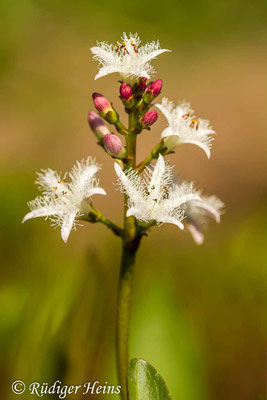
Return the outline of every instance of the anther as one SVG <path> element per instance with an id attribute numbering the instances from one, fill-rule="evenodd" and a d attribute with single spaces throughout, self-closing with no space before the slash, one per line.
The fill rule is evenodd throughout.
<path id="1" fill-rule="evenodd" d="M 190 127 L 193 128 L 194 128 L 195 126 L 196 130 L 198 130 L 199 124 L 200 122 L 196 119 L 192 119 L 191 124 L 190 122 Z"/>
<path id="2" fill-rule="evenodd" d="M 182 118 L 186 120 L 186 118 L 187 120 L 190 115 L 190 112 L 189 112 L 187 113 L 183 115 L 182 114 Z"/>
<path id="3" fill-rule="evenodd" d="M 134 44 L 133 40 L 130 42 L 136 54 L 137 52 L 138 54 L 138 51 L 136 47 L 137 47 L 136 44 Z"/>

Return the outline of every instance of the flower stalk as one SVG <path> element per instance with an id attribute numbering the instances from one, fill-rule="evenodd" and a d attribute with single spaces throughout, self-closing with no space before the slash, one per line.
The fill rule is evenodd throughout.
<path id="1" fill-rule="evenodd" d="M 124 210 L 124 237 L 122 243 L 122 251 L 118 292 L 117 315 L 116 344 L 117 348 L 117 365 L 119 380 L 122 387 L 121 394 L 122 400 L 127 400 L 127 396 L 126 379 L 129 360 L 128 350 L 130 313 L 131 309 L 132 292 L 133 284 L 133 277 L 135 258 L 137 249 L 138 249 L 141 237 L 138 237 L 137 234 L 135 218 L 132 216 L 127 217 L 126 215 L 128 208 L 128 197 L 125 193 L 124 199 L 125 203 Z M 125 165 L 126 169 L 131 168 L 135 168 L 136 152 L 136 135 L 135 131 L 136 123 L 136 119 L 134 111 L 129 113 L 129 120 L 128 131 L 126 137 L 126 156 Z"/>

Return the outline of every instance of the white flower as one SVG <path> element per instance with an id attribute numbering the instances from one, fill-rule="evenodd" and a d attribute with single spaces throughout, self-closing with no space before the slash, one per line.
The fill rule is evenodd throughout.
<path id="1" fill-rule="evenodd" d="M 85 200 L 96 194 L 107 194 L 104 190 L 98 186 L 99 183 L 95 176 L 100 167 L 92 158 L 88 157 L 87 159 L 76 163 L 69 174 L 70 182 L 66 182 L 67 173 L 62 175 L 51 169 L 44 170 L 40 173 L 37 173 L 37 178 L 36 183 L 39 189 L 43 192 L 43 196 L 40 196 L 27 204 L 31 210 L 24 218 L 22 222 L 32 218 L 41 217 L 49 217 L 53 224 L 61 227 L 61 233 L 62 239 L 66 242 L 69 236 L 71 230 L 76 228 L 77 223 L 77 219 L 90 211 L 90 206 Z"/>
<path id="2" fill-rule="evenodd" d="M 181 221 L 185 218 L 185 214 L 181 207 L 185 203 L 194 199 L 200 199 L 194 190 L 192 183 L 173 184 L 172 169 L 169 165 L 165 164 L 163 156 L 160 154 L 158 160 L 153 170 L 146 168 L 145 173 L 145 177 L 141 178 L 137 171 L 131 169 L 123 172 L 120 166 L 116 163 L 114 165 L 115 170 L 120 182 L 121 191 L 128 195 L 128 204 L 129 208 L 127 212 L 127 216 L 135 216 L 138 220 L 146 222 L 155 221 L 159 224 L 162 223 L 171 223 L 176 225 L 181 229 L 185 228 Z"/>
<path id="3" fill-rule="evenodd" d="M 191 143 L 196 145 L 203 149 L 207 155 L 208 159 L 210 156 L 210 149 L 212 145 L 213 138 L 208 135 L 216 134 L 209 124 L 209 121 L 201 119 L 196 119 L 194 112 L 190 107 L 190 103 L 182 102 L 175 108 L 174 104 L 166 98 L 163 98 L 162 103 L 156 105 L 165 116 L 168 122 L 168 126 L 162 133 L 162 138 L 164 138 L 164 142 L 169 151 L 173 149 L 177 146 L 183 143 Z"/>
<path id="4" fill-rule="evenodd" d="M 137 33 L 133 34 L 129 33 L 129 37 L 124 33 L 117 45 L 109 44 L 106 42 L 98 42 L 96 46 L 90 49 L 93 55 L 93 59 L 99 62 L 99 71 L 95 78 L 96 79 L 115 72 L 120 73 L 123 78 L 141 77 L 150 78 L 150 74 L 155 72 L 150 62 L 153 59 L 162 53 L 170 50 L 160 48 L 159 42 L 152 42 L 139 47 L 141 41 Z"/>
<path id="5" fill-rule="evenodd" d="M 219 224 L 221 215 L 223 213 L 223 209 L 224 205 L 222 201 L 215 196 L 202 196 L 199 191 L 199 196 L 201 200 L 192 200 L 186 203 L 182 207 L 186 216 L 186 224 L 193 238 L 197 244 L 202 244 L 204 240 L 203 230 L 208 221 L 209 218 L 213 218 Z"/>

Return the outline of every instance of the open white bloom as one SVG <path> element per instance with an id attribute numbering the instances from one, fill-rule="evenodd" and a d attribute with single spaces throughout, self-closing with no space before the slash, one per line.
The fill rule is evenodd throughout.
<path id="1" fill-rule="evenodd" d="M 88 157 L 87 159 L 80 162 L 77 161 L 70 173 L 62 175 L 51 169 L 44 170 L 40 173 L 37 173 L 37 179 L 35 183 L 38 185 L 39 190 L 43 192 L 43 196 L 40 196 L 28 203 L 28 205 L 31 210 L 24 218 L 22 222 L 32 218 L 41 217 L 49 217 L 53 224 L 61 227 L 61 233 L 62 239 L 66 242 L 72 229 L 75 229 L 79 218 L 90 211 L 90 206 L 85 200 L 96 194 L 106 194 L 105 190 L 98 186 L 99 182 L 95 176 L 101 167 L 92 158 Z M 65 181 L 69 174 L 70 182 Z"/>
<path id="2" fill-rule="evenodd" d="M 165 116 L 168 122 L 168 126 L 162 133 L 162 137 L 169 151 L 173 150 L 174 148 L 183 143 L 189 143 L 197 145 L 204 150 L 208 158 L 210 157 L 210 149 L 212 145 L 213 137 L 209 136 L 216 133 L 214 131 L 211 127 L 208 120 L 198 119 L 195 117 L 194 112 L 191 108 L 189 103 L 182 102 L 175 108 L 174 104 L 166 98 L 163 98 L 161 104 L 155 104 Z"/>
<path id="3" fill-rule="evenodd" d="M 173 184 L 172 168 L 164 162 L 162 155 L 159 155 L 158 161 L 155 165 L 153 170 L 147 167 L 145 171 L 145 177 L 143 178 L 135 171 L 131 169 L 123 172 L 120 166 L 116 163 L 114 165 L 115 170 L 120 182 L 121 191 L 127 194 L 129 198 L 129 208 L 127 212 L 127 216 L 135 216 L 138 220 L 146 222 L 155 221 L 159 224 L 162 223 L 171 223 L 176 225 L 181 229 L 185 228 L 182 222 L 185 216 L 182 205 L 194 199 L 199 199 L 198 195 L 194 190 L 192 183 Z"/>
<path id="4" fill-rule="evenodd" d="M 153 59 L 162 53 L 170 50 L 160 48 L 159 42 L 152 42 L 139 47 L 141 41 L 137 33 L 133 34 L 129 33 L 129 38 L 125 32 L 121 38 L 121 42 L 117 42 L 116 45 L 105 42 L 98 42 L 96 46 L 90 49 L 93 55 L 93 59 L 99 62 L 99 71 L 95 78 L 96 79 L 115 72 L 120 73 L 123 79 L 135 77 L 144 77 L 149 79 L 151 74 L 155 72 L 155 71 L 150 62 Z"/>
<path id="5" fill-rule="evenodd" d="M 199 191 L 199 196 L 202 200 L 192 200 L 181 206 L 184 211 L 186 216 L 186 224 L 193 238 L 197 244 L 202 244 L 204 240 L 203 230 L 208 222 L 209 218 L 213 218 L 218 224 L 220 222 L 220 218 L 223 212 L 224 205 L 222 201 L 215 196 L 202 196 Z"/>

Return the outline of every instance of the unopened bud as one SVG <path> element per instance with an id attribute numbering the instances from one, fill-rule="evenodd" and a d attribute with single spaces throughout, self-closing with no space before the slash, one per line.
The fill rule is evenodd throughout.
<path id="1" fill-rule="evenodd" d="M 105 114 L 111 110 L 112 110 L 111 104 L 109 102 L 104 96 L 98 93 L 93 93 L 93 95 L 92 95 L 95 108 L 101 113 Z"/>
<path id="2" fill-rule="evenodd" d="M 133 107 L 134 103 L 134 100 L 131 86 L 127 83 L 122 83 L 120 87 L 120 97 L 125 107 L 129 109 Z"/>
<path id="3" fill-rule="evenodd" d="M 162 81 L 163 80 L 159 79 L 155 81 L 150 83 L 148 87 L 148 88 L 151 92 L 154 98 L 158 96 L 160 93 L 162 89 Z"/>
<path id="4" fill-rule="evenodd" d="M 102 117 L 106 119 L 109 123 L 113 124 L 117 122 L 119 119 L 117 112 L 114 109 L 108 100 L 102 95 L 98 93 L 93 93 L 92 98 L 93 96 L 93 101 L 96 108 L 99 112 Z"/>
<path id="5" fill-rule="evenodd" d="M 126 151 L 120 139 L 120 138 L 113 134 L 108 134 L 104 136 L 103 141 L 104 146 L 107 152 L 112 156 L 119 158 L 124 158 L 126 154 Z"/>
<path id="6" fill-rule="evenodd" d="M 132 98 L 132 91 L 131 86 L 127 83 L 122 83 L 120 87 L 120 92 L 121 98 L 127 101 L 131 98 Z"/>
<path id="7" fill-rule="evenodd" d="M 157 80 L 149 83 L 147 89 L 146 93 L 144 95 L 143 99 L 146 104 L 152 103 L 151 102 L 152 100 L 159 95 L 162 89 L 162 80 L 160 79 Z"/>
<path id="8" fill-rule="evenodd" d="M 98 140 L 102 140 L 105 135 L 110 133 L 104 122 L 100 116 L 95 112 L 94 111 L 90 111 L 88 115 L 88 121 L 91 129 L 97 138 Z"/>
<path id="9" fill-rule="evenodd" d="M 141 120 L 141 125 L 145 126 L 143 127 L 148 127 L 152 125 L 156 122 L 158 118 L 158 114 L 157 111 L 153 110 L 151 110 L 144 114 L 144 115 Z"/>

